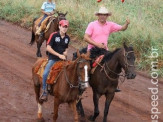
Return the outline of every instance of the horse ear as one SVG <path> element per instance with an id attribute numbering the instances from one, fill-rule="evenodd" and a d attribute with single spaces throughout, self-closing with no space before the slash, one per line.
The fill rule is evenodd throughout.
<path id="1" fill-rule="evenodd" d="M 129 47 L 132 47 L 133 49 L 133 45 L 131 43 Z"/>
<path id="2" fill-rule="evenodd" d="M 77 50 L 77 57 L 80 57 L 80 53 L 78 49 Z"/>
<path id="3" fill-rule="evenodd" d="M 67 10 L 66 13 L 64 15 L 66 16 L 68 12 Z"/>
<path id="4" fill-rule="evenodd" d="M 56 12 L 59 16 L 59 11 L 57 11 Z"/>
<path id="5" fill-rule="evenodd" d="M 126 51 L 128 48 L 125 41 L 123 44 L 123 45 Z"/>
<path id="6" fill-rule="evenodd" d="M 91 60 L 90 55 L 91 54 L 90 51 L 87 51 L 86 55 L 87 59 L 87 60 Z"/>

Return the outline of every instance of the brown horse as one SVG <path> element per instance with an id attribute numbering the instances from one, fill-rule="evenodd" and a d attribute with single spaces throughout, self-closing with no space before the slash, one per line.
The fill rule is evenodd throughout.
<path id="1" fill-rule="evenodd" d="M 115 93 L 115 89 L 116 89 L 118 85 L 118 81 L 120 74 L 124 68 L 125 74 L 123 77 L 127 77 L 127 79 L 133 79 L 136 77 L 135 70 L 134 66 L 135 58 L 134 52 L 132 47 L 127 47 L 125 43 L 124 44 L 123 48 L 116 49 L 115 51 L 111 52 L 104 50 L 105 49 L 94 48 L 90 50 L 91 55 L 90 53 L 92 59 L 99 56 L 99 55 L 104 54 L 104 57 L 101 63 L 99 64 L 98 65 L 93 74 L 92 73 L 89 82 L 89 83 L 92 88 L 93 94 L 94 110 L 94 114 L 91 116 L 89 118 L 90 121 L 95 121 L 96 118 L 99 114 L 99 106 L 98 108 L 99 98 L 103 95 L 105 95 L 106 99 L 105 104 L 105 108 L 104 113 L 103 122 L 107 122 L 107 117 L 110 105 L 114 97 Z M 79 101 L 79 103 L 77 105 L 78 110 L 80 110 L 80 113 L 84 115 L 84 112 L 81 101 Z"/>
<path id="2" fill-rule="evenodd" d="M 74 121 L 77 122 L 78 122 L 78 115 L 76 109 L 76 102 L 78 97 L 79 91 L 79 89 L 86 89 L 84 88 L 88 87 L 88 80 L 90 68 L 90 59 L 88 54 L 84 54 L 80 55 L 80 53 L 78 53 L 78 57 L 75 61 L 71 61 L 71 63 L 63 68 L 60 73 L 56 83 L 53 85 L 52 89 L 54 97 L 54 116 L 53 118 L 54 122 L 56 122 L 58 115 L 58 109 L 60 104 L 63 103 L 68 103 L 73 110 L 74 114 Z M 34 87 L 36 95 L 36 100 L 38 104 L 38 119 L 40 120 L 44 120 L 42 116 L 42 104 L 43 102 L 39 100 L 40 95 L 40 91 L 42 84 L 42 82 L 39 77 L 35 72 L 35 67 L 37 67 L 41 60 L 38 60 L 34 65 L 32 69 L 32 78 L 34 83 Z"/>
<path id="3" fill-rule="evenodd" d="M 36 19 L 38 18 L 36 18 L 34 19 L 32 27 L 32 33 L 31 42 L 28 44 L 33 45 L 34 42 L 38 43 L 37 44 L 37 54 L 36 52 L 37 57 L 42 57 L 41 51 L 40 49 L 42 45 L 42 44 L 44 41 L 45 40 L 47 41 L 51 33 L 58 31 L 59 31 L 59 21 L 62 20 L 66 20 L 67 11 L 64 15 L 64 13 L 60 13 L 57 11 L 58 16 L 55 18 L 53 20 L 49 28 L 43 35 L 43 37 L 41 36 L 35 35 L 36 29 L 36 28 L 38 24 L 41 20 L 41 18 Z"/>

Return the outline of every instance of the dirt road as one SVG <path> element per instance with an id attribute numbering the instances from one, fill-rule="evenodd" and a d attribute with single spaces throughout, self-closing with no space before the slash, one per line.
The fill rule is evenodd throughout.
<path id="1" fill-rule="evenodd" d="M 27 44 L 30 42 L 31 33 L 28 31 L 15 25 L 10 24 L 0 20 L 0 122 L 35 122 L 37 119 L 37 104 L 35 100 L 35 95 L 33 85 L 31 78 L 31 70 L 32 66 L 37 59 L 35 54 L 36 50 L 36 44 L 31 47 Z M 152 109 L 151 101 L 152 103 L 151 96 L 152 94 L 148 88 L 154 87 L 151 83 L 151 79 L 141 76 L 143 75 L 138 75 L 134 80 L 127 80 L 123 83 L 124 84 L 120 83 L 120 88 L 122 92 L 116 94 L 111 105 L 108 117 L 108 122 L 151 122 L 151 107 Z M 92 94 L 91 88 L 88 88 L 83 97 L 83 104 L 85 111 L 86 116 L 85 121 L 88 122 L 87 117 L 93 113 L 93 109 Z M 59 113 L 58 122 L 73 122 L 73 115 L 70 109 L 66 104 L 62 104 L 59 109 Z M 54 97 L 50 96 L 48 102 L 43 105 L 43 116 L 47 122 L 52 122 L 53 110 L 53 98 Z M 158 114 L 160 122 L 163 121 L 163 84 L 159 82 L 158 86 L 159 92 L 159 101 L 158 99 L 159 106 L 156 106 L 161 114 Z M 103 114 L 104 102 L 104 96 L 100 100 L 100 115 L 95 122 L 101 122 Z M 69 59 L 71 59 L 72 53 L 76 50 L 70 46 L 69 55 Z M 44 57 L 45 57 L 45 45 L 43 45 L 41 50 Z"/>

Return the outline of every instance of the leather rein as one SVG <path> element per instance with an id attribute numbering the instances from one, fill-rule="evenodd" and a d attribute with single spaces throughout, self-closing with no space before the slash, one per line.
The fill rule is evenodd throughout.
<path id="1" fill-rule="evenodd" d="M 79 88 L 80 82 L 83 82 L 84 84 L 84 81 L 81 81 L 81 78 L 79 74 L 80 70 L 79 66 L 78 68 L 79 64 L 80 63 L 87 62 L 87 60 L 83 59 L 80 60 L 80 58 L 77 62 L 77 71 L 78 81 L 78 85 L 74 85 L 73 86 L 72 81 L 69 80 L 66 72 L 66 66 L 64 69 L 64 73 L 66 80 L 70 87 L 71 88 Z"/>
<path id="2" fill-rule="evenodd" d="M 108 79 L 114 80 L 118 80 L 119 76 L 120 76 L 124 77 L 124 79 L 124 81 L 126 76 L 128 75 L 124 74 L 119 74 L 110 69 L 108 65 L 105 63 L 102 65 L 98 63 L 98 64 L 101 68 L 100 72 L 101 71 L 104 70 L 105 74 L 106 75 Z M 130 65 L 127 60 L 127 57 L 129 53 L 134 53 L 134 51 L 132 51 L 126 52 L 124 49 L 124 56 L 125 68 L 132 67 L 135 65 Z M 108 69 L 111 73 L 112 73 L 118 76 L 117 78 L 112 78 L 108 75 L 109 73 L 108 74 L 106 70 Z M 105 68 L 105 66 L 106 66 L 106 67 Z"/>

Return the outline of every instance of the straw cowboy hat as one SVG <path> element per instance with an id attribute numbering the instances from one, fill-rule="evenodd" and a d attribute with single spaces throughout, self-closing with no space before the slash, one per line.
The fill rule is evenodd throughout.
<path id="1" fill-rule="evenodd" d="M 108 14 L 108 16 L 111 16 L 112 13 L 107 10 L 107 8 L 103 7 L 101 7 L 98 12 L 95 13 L 96 16 L 100 14 Z"/>

